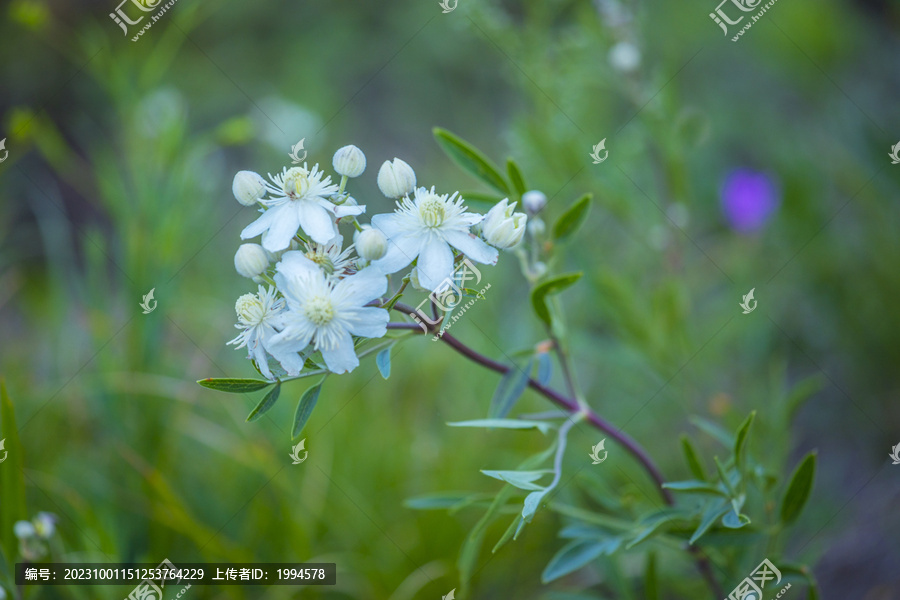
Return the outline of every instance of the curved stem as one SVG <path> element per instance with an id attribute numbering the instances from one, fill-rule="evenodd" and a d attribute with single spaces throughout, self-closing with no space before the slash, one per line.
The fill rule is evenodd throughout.
<path id="1" fill-rule="evenodd" d="M 556 404 L 574 413 L 581 413 L 593 426 L 618 442 L 642 465 L 657 486 L 658 491 L 667 505 L 674 506 L 676 501 L 670 491 L 663 487 L 665 480 L 660 471 L 648 454 L 636 441 L 592 410 L 588 405 L 580 405 L 576 398 L 569 398 L 529 377 L 528 386 Z M 470 348 L 446 331 L 439 339 L 467 358 L 491 370 L 503 374 L 513 368 L 498 362 Z M 717 597 L 722 597 L 723 592 L 712 571 L 711 563 L 697 546 L 688 546 L 688 551 L 693 555 L 698 569 Z M 423 329 L 419 324 L 409 323 L 389 323 L 388 329 Z M 415 314 L 415 309 L 401 303 L 396 303 L 393 308 L 402 313 L 409 315 Z M 430 333 L 437 329 L 431 325 L 427 325 Z"/>

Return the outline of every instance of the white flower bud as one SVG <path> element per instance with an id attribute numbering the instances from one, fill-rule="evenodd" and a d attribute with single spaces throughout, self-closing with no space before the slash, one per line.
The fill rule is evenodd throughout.
<path id="1" fill-rule="evenodd" d="M 525 192 L 522 197 L 522 205 L 528 212 L 534 214 L 541 210 L 547 204 L 547 197 L 543 192 L 536 190 Z"/>
<path id="2" fill-rule="evenodd" d="M 543 220 L 539 217 L 533 217 L 528 220 L 527 228 L 533 237 L 540 237 L 544 234 L 546 230 L 546 226 Z"/>
<path id="3" fill-rule="evenodd" d="M 250 171 L 239 171 L 234 177 L 232 190 L 235 197 L 239 203 L 245 206 L 252 206 L 256 204 L 258 200 L 264 196 L 266 191 L 265 184 L 265 180 L 257 173 Z"/>
<path id="4" fill-rule="evenodd" d="M 241 245 L 235 255 L 234 260 L 235 267 L 238 273 L 244 277 L 251 278 L 258 276 L 268 268 L 269 262 L 268 255 L 261 245 L 251 243 Z"/>
<path id="5" fill-rule="evenodd" d="M 15 523 L 13 529 L 14 535 L 21 540 L 30 538 L 36 535 L 36 531 L 34 525 L 29 521 L 22 520 Z"/>
<path id="6" fill-rule="evenodd" d="M 333 157 L 333 167 L 338 174 L 351 178 L 359 177 L 364 171 L 366 167 L 366 158 L 363 152 L 359 148 L 354 145 L 347 145 L 336 151 Z"/>
<path id="7" fill-rule="evenodd" d="M 505 249 L 511 248 L 520 243 L 526 229 L 527 216 L 523 213 L 513 213 L 517 203 L 508 204 L 508 199 L 504 199 L 489 210 L 482 223 L 482 234 L 487 243 L 498 248 Z"/>
<path id="8" fill-rule="evenodd" d="M 625 40 L 614 45 L 609 52 L 608 59 L 612 67 L 617 70 L 626 73 L 632 72 L 640 66 L 641 60 L 641 54 L 639 49 L 632 43 Z"/>
<path id="9" fill-rule="evenodd" d="M 380 259 L 386 254 L 388 247 L 388 241 L 385 235 L 379 230 L 367 226 L 363 230 L 355 235 L 355 245 L 357 253 L 361 258 L 367 261 L 372 261 Z"/>
<path id="10" fill-rule="evenodd" d="M 379 171 L 377 178 L 377 183 L 379 188 L 384 195 L 389 198 L 400 198 L 414 191 L 416 187 L 416 176 L 412 168 L 405 162 L 398 158 L 394 158 L 393 163 L 389 161 L 384 162 Z"/>

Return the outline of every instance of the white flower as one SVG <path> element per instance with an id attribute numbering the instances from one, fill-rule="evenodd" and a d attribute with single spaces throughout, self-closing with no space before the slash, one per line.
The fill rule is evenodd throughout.
<path id="1" fill-rule="evenodd" d="M 266 189 L 266 182 L 260 175 L 254 172 L 253 171 L 239 171 L 234 177 L 232 190 L 235 197 L 239 203 L 245 206 L 253 206 L 265 195 Z"/>
<path id="2" fill-rule="evenodd" d="M 342 251 L 343 238 L 337 235 L 326 244 L 322 244 L 315 242 L 309 242 L 305 244 L 305 249 L 303 255 L 318 266 L 327 276 L 337 278 L 346 274 L 349 267 L 352 261 L 350 257 L 353 250 L 352 246 Z"/>
<path id="3" fill-rule="evenodd" d="M 312 343 L 316 351 L 320 351 L 328 369 L 335 373 L 350 372 L 360 363 L 355 353 L 353 335 L 368 338 L 383 337 L 389 317 L 387 310 L 366 304 L 382 295 L 387 289 L 387 278 L 377 270 L 367 269 L 339 280 L 327 277 L 318 267 L 299 252 L 288 252 L 276 266 L 275 281 L 286 300 L 288 309 L 282 317 L 284 329 L 270 340 L 270 348 L 278 352 L 299 352 Z"/>
<path id="4" fill-rule="evenodd" d="M 37 535 L 45 539 L 52 537 L 55 532 L 55 524 L 57 519 L 55 515 L 47 512 L 39 512 L 33 521 Z"/>
<path id="5" fill-rule="evenodd" d="M 285 168 L 282 173 L 270 177 L 275 185 L 266 183 L 266 188 L 272 198 L 258 200 L 267 208 L 260 217 L 241 232 L 241 239 L 248 239 L 264 233 L 261 246 L 273 253 L 287 248 L 291 240 L 300 227 L 312 240 L 326 244 L 335 236 L 334 218 L 350 215 L 358 215 L 365 211 L 365 206 L 339 206 L 326 199 L 338 192 L 338 187 L 332 184 L 329 176 L 318 170 L 318 165 L 313 166 L 311 171 L 304 167 Z"/>
<path id="6" fill-rule="evenodd" d="M 493 206 L 484 218 L 482 225 L 482 233 L 485 241 L 498 248 L 507 249 L 516 245 L 521 241 L 526 229 L 527 217 L 525 213 L 515 213 L 516 201 L 509 205 L 508 199 L 505 199 Z"/>
<path id="7" fill-rule="evenodd" d="M 278 361 L 290 375 L 298 375 L 303 366 L 305 360 L 295 352 L 273 352 L 270 347 L 270 340 L 277 332 L 285 306 L 284 300 L 276 298 L 276 290 L 272 286 L 267 290 L 260 284 L 258 294 L 246 294 L 238 298 L 235 307 L 239 323 L 234 326 L 242 330 L 240 334 L 228 343 L 228 345 L 236 344 L 237 349 L 247 346 L 249 357 L 254 360 L 261 373 L 268 379 L 274 379 L 268 364 L 267 351 Z"/>
<path id="8" fill-rule="evenodd" d="M 363 152 L 359 148 L 354 145 L 347 145 L 336 151 L 333 157 L 333 167 L 338 174 L 351 178 L 359 177 L 364 171 L 366 167 L 366 158 Z"/>
<path id="9" fill-rule="evenodd" d="M 385 161 L 381 167 L 377 176 L 377 183 L 380 190 L 386 197 L 396 199 L 412 193 L 416 188 L 416 178 L 415 173 L 411 167 L 404 161 L 395 157 L 392 164 L 390 161 Z"/>
<path id="10" fill-rule="evenodd" d="M 615 69 L 625 73 L 632 72 L 640 66 L 641 60 L 641 53 L 637 46 L 625 40 L 614 45 L 609 52 L 608 59 L 610 63 Z"/>
<path id="11" fill-rule="evenodd" d="M 365 225 L 363 231 L 355 233 L 355 245 L 358 255 L 363 259 L 369 261 L 377 260 L 381 258 L 386 254 L 388 247 L 388 241 L 385 235 L 380 231 Z"/>
<path id="12" fill-rule="evenodd" d="M 265 249 L 261 245 L 250 243 L 240 245 L 235 255 L 234 260 L 235 268 L 238 273 L 244 277 L 251 278 L 258 276 L 268 268 L 269 261 L 269 257 Z"/>
<path id="13" fill-rule="evenodd" d="M 536 190 L 531 190 L 522 195 L 522 205 L 530 213 L 536 213 L 542 209 L 547 203 L 547 197 L 543 192 Z"/>
<path id="14" fill-rule="evenodd" d="M 418 257 L 417 264 L 419 283 L 428 290 L 435 290 L 453 271 L 453 246 L 473 260 L 485 264 L 497 264 L 498 252 L 470 233 L 469 228 L 483 219 L 482 215 L 467 212 L 462 200 L 455 192 L 452 196 L 436 194 L 433 187 L 430 191 L 424 188 L 417 189 L 413 201 L 408 196 L 397 202 L 397 209 L 394 213 L 375 215 L 372 220 L 372 226 L 386 235 L 389 241 L 388 251 L 382 259 L 371 264 L 386 273 L 393 273 L 405 267 Z"/>
<path id="15" fill-rule="evenodd" d="M 543 220 L 539 217 L 533 217 L 528 220 L 527 227 L 532 236 L 536 237 L 540 237 L 544 234 L 546 230 L 546 226 Z"/>
<path id="16" fill-rule="evenodd" d="M 35 527 L 30 521 L 21 520 L 16 522 L 15 523 L 13 529 L 14 535 L 21 540 L 35 536 L 37 533 Z"/>

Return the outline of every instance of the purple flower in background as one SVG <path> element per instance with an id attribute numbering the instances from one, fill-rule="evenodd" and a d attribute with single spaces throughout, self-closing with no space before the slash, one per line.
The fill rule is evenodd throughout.
<path id="1" fill-rule="evenodd" d="M 725 180 L 721 195 L 722 208 L 725 218 L 733 229 L 741 233 L 752 233 L 762 228 L 777 209 L 780 204 L 780 194 L 774 181 L 766 174 L 748 169 L 736 169 L 729 173 Z"/>

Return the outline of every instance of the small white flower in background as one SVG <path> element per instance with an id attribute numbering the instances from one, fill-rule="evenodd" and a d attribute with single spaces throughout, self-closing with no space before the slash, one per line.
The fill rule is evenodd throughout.
<path id="1" fill-rule="evenodd" d="M 641 60 L 641 55 L 640 51 L 635 44 L 627 41 L 623 41 L 614 45 L 610 50 L 608 55 L 608 59 L 612 67 L 617 70 L 625 73 L 629 73 L 635 70 L 640 66 Z"/>
<path id="2" fill-rule="evenodd" d="M 539 217 L 534 217 L 529 219 L 527 224 L 527 228 L 531 235 L 535 237 L 540 237 L 544 234 L 546 230 L 546 226 L 544 221 Z"/>
<path id="3" fill-rule="evenodd" d="M 253 206 L 265 195 L 266 189 L 266 182 L 260 175 L 254 172 L 253 171 L 239 171 L 235 176 L 233 182 L 232 190 L 235 197 L 239 203 L 245 206 Z"/>
<path id="4" fill-rule="evenodd" d="M 266 188 L 272 198 L 258 200 L 267 208 L 260 217 L 241 232 L 241 239 L 248 239 L 264 233 L 261 246 L 272 252 L 286 249 L 300 227 L 314 242 L 328 243 L 335 236 L 335 225 L 333 219 L 349 215 L 358 215 L 365 212 L 365 206 L 336 205 L 327 199 L 337 193 L 338 187 L 314 165 L 311 171 L 305 167 L 284 168 L 281 174 L 270 176 L 274 185 L 266 182 Z"/>
<path id="5" fill-rule="evenodd" d="M 452 275 L 454 258 L 451 245 L 473 260 L 485 264 L 497 264 L 498 252 L 470 232 L 470 227 L 483 219 L 483 215 L 467 212 L 462 199 L 456 192 L 452 196 L 436 194 L 433 186 L 430 190 L 419 188 L 415 191 L 414 200 L 406 197 L 397 202 L 397 208 L 394 213 L 374 215 L 372 219 L 372 226 L 386 235 L 389 241 L 388 251 L 383 258 L 372 262 L 372 266 L 387 274 L 397 272 L 417 259 L 418 280 L 424 288 L 433 291 Z"/>
<path id="6" fill-rule="evenodd" d="M 54 535 L 57 518 L 54 514 L 46 512 L 39 512 L 33 521 L 35 530 L 38 536 L 44 539 L 48 539 Z"/>
<path id="7" fill-rule="evenodd" d="M 386 237 L 382 232 L 367 225 L 363 227 L 363 231 L 355 233 L 355 245 L 358 255 L 363 259 L 367 261 L 372 261 L 380 259 L 386 254 L 388 247 L 388 241 Z"/>
<path id="8" fill-rule="evenodd" d="M 0 587 L 0 600 L 6 600 L 7 596 L 5 591 L 3 587 Z M 2 159 L 0 159 L 0 162 L 2 162 Z"/>
<path id="9" fill-rule="evenodd" d="M 16 537 L 22 540 L 33 537 L 37 534 L 35 527 L 30 521 L 21 520 L 16 522 L 15 522 L 13 530 Z"/>
<path id="10" fill-rule="evenodd" d="M 257 294 L 245 294 L 238 298 L 235 307 L 239 323 L 234 326 L 243 331 L 227 344 L 235 345 L 237 349 L 247 346 L 249 358 L 254 360 L 261 373 L 268 379 L 274 379 L 268 364 L 267 352 L 277 359 L 290 375 L 298 375 L 305 361 L 295 352 L 273 353 L 269 347 L 270 341 L 280 324 L 285 305 L 284 300 L 276 298 L 276 291 L 272 286 L 267 289 L 260 285 Z"/>
<path id="11" fill-rule="evenodd" d="M 251 278 L 258 276 L 268 268 L 269 262 L 269 256 L 264 248 L 258 244 L 250 243 L 240 245 L 235 255 L 234 262 L 236 271 L 244 277 Z"/>
<path id="12" fill-rule="evenodd" d="M 287 252 L 276 266 L 275 282 L 287 301 L 287 309 L 282 316 L 283 329 L 269 341 L 269 350 L 279 353 L 301 353 L 311 342 L 315 350 L 320 351 L 328 369 L 337 374 L 352 371 L 360 363 L 354 348 L 353 335 L 368 338 L 378 338 L 385 335 L 389 314 L 384 308 L 364 306 L 383 294 L 387 288 L 387 278 L 379 271 L 368 268 L 337 281 L 329 278 L 311 261 L 299 252 Z"/>
<path id="13" fill-rule="evenodd" d="M 394 158 L 393 162 L 385 161 L 378 172 L 377 179 L 377 183 L 379 188 L 384 195 L 389 198 L 397 199 L 412 193 L 416 188 L 416 175 L 412 168 L 405 162 L 398 158 Z"/>
<path id="14" fill-rule="evenodd" d="M 363 152 L 359 148 L 354 145 L 347 145 L 336 151 L 333 157 L 333 167 L 338 174 L 350 178 L 354 178 L 360 176 L 364 171 L 366 167 L 366 158 Z"/>
<path id="15" fill-rule="evenodd" d="M 522 195 L 522 204 L 525 209 L 532 214 L 540 211 L 547 204 L 547 197 L 543 192 L 536 190 L 531 190 Z"/>
<path id="16" fill-rule="evenodd" d="M 353 251 L 352 246 L 342 251 L 343 238 L 338 235 L 327 243 L 323 244 L 315 242 L 309 242 L 305 244 L 305 248 L 303 255 L 318 266 L 327 276 L 337 278 L 346 274 L 352 262 L 351 255 Z"/>
<path id="17" fill-rule="evenodd" d="M 485 216 L 482 225 L 482 235 L 487 243 L 497 248 L 506 249 L 512 248 L 521 242 L 526 228 L 527 217 L 525 213 L 514 212 L 517 203 L 513 202 L 510 206 L 508 199 L 504 199 L 493 207 Z"/>

